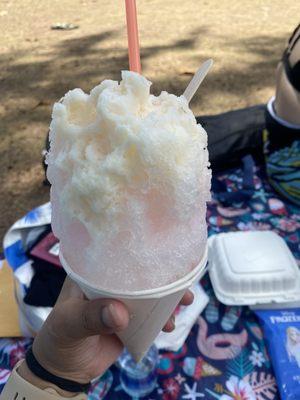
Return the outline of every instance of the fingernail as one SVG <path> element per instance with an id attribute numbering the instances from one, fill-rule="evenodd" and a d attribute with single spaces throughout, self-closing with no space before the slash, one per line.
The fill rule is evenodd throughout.
<path id="1" fill-rule="evenodd" d="M 102 321 L 105 326 L 109 328 L 114 328 L 118 327 L 118 323 L 116 321 L 117 316 L 116 315 L 115 308 L 113 304 L 109 304 L 109 305 L 104 307 L 101 314 Z"/>

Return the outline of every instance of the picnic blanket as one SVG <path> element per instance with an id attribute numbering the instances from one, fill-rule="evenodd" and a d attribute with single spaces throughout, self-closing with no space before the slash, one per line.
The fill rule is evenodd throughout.
<path id="1" fill-rule="evenodd" d="M 255 316 L 247 307 L 227 307 L 219 303 L 215 297 L 208 276 L 204 276 L 201 283 L 210 297 L 210 303 L 199 317 L 183 347 L 177 352 L 160 352 L 157 387 L 147 398 L 148 400 L 161 399 L 165 400 L 192 399 L 246 400 L 253 397 L 259 400 L 275 400 L 279 398 L 270 360 L 267 353 L 261 329 Z M 222 199 L 229 197 L 219 192 L 225 188 L 226 193 L 232 194 L 245 188 L 244 170 L 236 169 L 215 176 L 215 192 L 207 210 L 208 231 L 209 235 L 221 232 L 255 230 L 273 230 L 285 239 L 299 265 L 300 261 L 300 217 L 299 208 L 289 203 L 284 203 L 269 186 L 262 169 L 256 168 L 253 178 L 254 191 L 246 196 L 231 196 L 230 208 Z M 1 339 L 0 344 L 0 385 L 4 385 L 14 364 L 24 356 L 26 349 L 31 343 L 31 339 Z M 120 400 L 131 398 L 121 389 L 118 366 L 114 366 L 92 385 L 88 400 L 107 398 Z M 6 242 L 5 255 L 15 271 L 23 280 L 25 289 L 30 276 L 26 275 L 24 266 L 29 262 L 22 250 L 17 233 Z M 49 205 L 45 205 L 30 212 L 19 224 L 38 225 L 49 211 Z"/>

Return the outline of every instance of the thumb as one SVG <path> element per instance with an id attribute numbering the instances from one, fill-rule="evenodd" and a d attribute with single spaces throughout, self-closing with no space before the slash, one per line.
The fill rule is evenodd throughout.
<path id="1" fill-rule="evenodd" d="M 102 334 L 112 334 L 123 330 L 128 326 L 129 320 L 129 314 L 127 309 L 124 304 L 119 301 L 110 299 L 95 299 L 97 300 L 86 301 L 82 302 L 75 312 L 74 318 L 72 318 L 72 325 L 71 329 L 73 338 L 75 331 L 78 338 L 82 338 Z"/>

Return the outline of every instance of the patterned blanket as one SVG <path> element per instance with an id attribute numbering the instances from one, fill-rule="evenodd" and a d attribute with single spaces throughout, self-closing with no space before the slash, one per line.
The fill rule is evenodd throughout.
<path id="1" fill-rule="evenodd" d="M 277 400 L 279 397 L 270 361 L 266 349 L 262 333 L 254 314 L 247 307 L 226 307 L 218 302 L 214 295 L 208 276 L 202 279 L 202 285 L 210 297 L 210 302 L 194 326 L 185 344 L 177 353 L 161 352 L 158 371 L 158 385 L 151 395 L 147 396 L 147 400 L 160 399 L 166 400 L 189 399 L 247 400 L 254 398 L 258 400 Z M 218 193 L 214 194 L 213 199 L 208 208 L 207 218 L 209 235 L 221 232 L 253 230 L 267 230 L 271 229 L 284 238 L 300 265 L 300 217 L 299 208 L 291 204 L 284 203 L 272 190 L 265 179 L 262 171 L 257 170 L 254 176 L 255 191 L 251 198 L 244 201 L 239 199 L 238 203 L 232 203 L 229 208 L 220 203 Z M 0 342 L 0 384 L 4 385 L 14 364 L 22 358 L 31 341 L 27 339 L 17 340 L 3 338 Z M 101 379 L 94 383 L 89 395 L 89 400 L 106 398 L 119 400 L 131 398 L 121 389 L 118 368 L 114 365 Z M 239 169 L 220 175 L 216 178 L 229 193 L 242 189 L 243 172 Z"/>

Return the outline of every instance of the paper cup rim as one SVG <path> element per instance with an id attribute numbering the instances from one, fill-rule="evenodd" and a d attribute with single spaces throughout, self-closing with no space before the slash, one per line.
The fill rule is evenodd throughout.
<path id="1" fill-rule="evenodd" d="M 70 277 L 74 281 L 79 284 L 79 286 L 95 292 L 104 297 L 106 296 L 110 298 L 112 297 L 119 298 L 134 299 L 138 298 L 142 299 L 160 297 L 173 293 L 188 287 L 196 280 L 205 269 L 207 263 L 208 257 L 208 246 L 206 245 L 203 255 L 198 265 L 191 271 L 183 277 L 167 285 L 162 286 L 154 289 L 150 289 L 134 291 L 126 292 L 128 291 L 109 290 L 101 289 L 89 282 L 78 274 L 74 272 L 66 261 L 61 251 L 59 254 L 59 257 L 62 265 L 66 272 Z"/>

